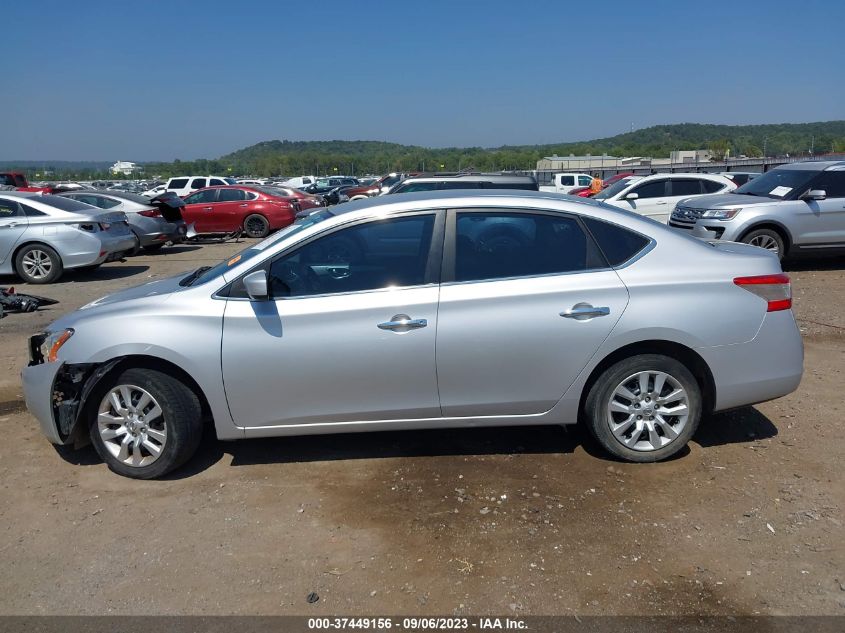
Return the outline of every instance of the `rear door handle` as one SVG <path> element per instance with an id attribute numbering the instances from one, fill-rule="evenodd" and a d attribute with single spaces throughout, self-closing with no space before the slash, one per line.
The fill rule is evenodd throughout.
<path id="1" fill-rule="evenodd" d="M 610 314 L 610 311 L 609 307 L 595 307 L 587 303 L 579 303 L 571 308 L 560 313 L 561 317 L 579 320 L 586 320 L 602 316 L 606 316 Z"/>
<path id="2" fill-rule="evenodd" d="M 412 319 L 407 315 L 403 314 L 399 314 L 392 317 L 390 321 L 380 323 L 376 326 L 380 329 L 403 333 L 415 329 L 423 328 L 427 326 L 427 319 Z"/>

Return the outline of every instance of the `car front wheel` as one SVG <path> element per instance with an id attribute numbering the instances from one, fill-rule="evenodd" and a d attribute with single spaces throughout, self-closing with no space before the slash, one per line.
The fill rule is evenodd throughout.
<path id="1" fill-rule="evenodd" d="M 202 435 L 202 419 L 201 406 L 196 394 L 180 381 L 167 374 L 155 370 L 135 368 L 127 370 L 91 396 L 88 409 L 90 437 L 97 452 L 111 470 L 125 476 L 140 479 L 152 479 L 162 476 L 183 464 L 195 453 Z"/>
<path id="2" fill-rule="evenodd" d="M 33 284 L 47 284 L 58 280 L 64 270 L 61 258 L 55 250 L 45 245 L 39 244 L 33 244 L 24 247 L 17 254 L 15 260 L 16 273 L 26 282 Z"/>
<path id="3" fill-rule="evenodd" d="M 779 259 L 783 259 L 785 255 L 785 248 L 783 239 L 775 230 L 763 228 L 751 231 L 740 240 L 744 243 L 760 247 L 777 255 Z"/>
<path id="4" fill-rule="evenodd" d="M 666 356 L 654 354 L 643 354 L 620 361 L 605 370 L 591 388 L 585 404 L 585 417 L 591 433 L 606 451 L 619 458 L 634 462 L 653 462 L 665 459 L 680 451 L 694 434 L 699 422 L 702 408 L 701 391 L 695 378 L 681 362 Z"/>

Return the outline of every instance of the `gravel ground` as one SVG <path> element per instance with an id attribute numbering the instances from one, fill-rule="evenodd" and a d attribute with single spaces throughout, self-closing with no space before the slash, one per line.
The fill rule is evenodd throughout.
<path id="1" fill-rule="evenodd" d="M 845 366 L 845 259 L 805 261 L 787 267 L 794 282 L 795 310 L 806 342 L 805 376 L 799 391 L 783 399 L 707 419 L 687 452 L 666 464 L 634 465 L 611 462 L 578 429 L 540 428 L 455 430 L 273 439 L 222 443 L 207 437 L 196 459 L 165 481 L 139 482 L 111 475 L 90 447 L 74 452 L 57 450 L 44 440 L 22 404 L 18 374 L 25 361 L 25 338 L 61 314 L 118 288 L 218 261 L 244 245 L 224 244 L 169 249 L 66 278 L 60 284 L 28 290 L 62 302 L 37 314 L 8 316 L 0 327 L 0 614 L 451 614 L 845 614 L 845 547 L 842 543 L 845 497 L 842 472 Z"/>

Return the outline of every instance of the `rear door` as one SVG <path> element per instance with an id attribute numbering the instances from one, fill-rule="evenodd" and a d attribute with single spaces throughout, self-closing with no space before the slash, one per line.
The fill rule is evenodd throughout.
<path id="1" fill-rule="evenodd" d="M 182 211 L 182 215 L 187 225 L 194 224 L 195 231 L 202 233 L 219 232 L 220 220 L 216 218 L 214 212 L 217 194 L 218 189 L 207 189 L 191 194 L 184 199 L 186 204 Z"/>
<path id="2" fill-rule="evenodd" d="M 669 191 L 668 192 L 667 203 L 664 208 L 662 213 L 656 213 L 650 217 L 661 222 L 667 223 L 670 216 L 679 201 L 686 198 L 703 195 L 702 180 L 697 178 L 673 178 L 668 180 Z"/>
<path id="3" fill-rule="evenodd" d="M 218 230 L 226 232 L 230 232 L 242 227 L 244 219 L 249 212 L 248 193 L 244 190 L 236 188 L 223 188 L 218 190 L 218 194 L 217 201 L 214 205 L 214 215 L 218 223 Z"/>
<path id="4" fill-rule="evenodd" d="M 5 199 L 0 199 L 0 264 L 5 263 L 11 255 L 15 246 L 27 229 L 28 225 L 28 221 L 21 208 L 17 202 Z"/>
<path id="5" fill-rule="evenodd" d="M 617 323 L 628 302 L 628 292 L 574 216 L 502 209 L 449 211 L 437 331 L 437 374 L 443 417 L 465 417 L 540 414 L 552 409 Z"/>

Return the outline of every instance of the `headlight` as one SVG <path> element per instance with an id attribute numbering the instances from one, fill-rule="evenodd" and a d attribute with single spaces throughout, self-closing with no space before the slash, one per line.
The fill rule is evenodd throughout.
<path id="1" fill-rule="evenodd" d="M 742 209 L 740 208 L 735 208 L 733 209 L 714 209 L 706 210 L 701 216 L 702 218 L 722 220 L 726 220 L 731 219 L 737 215 Z"/>
<path id="2" fill-rule="evenodd" d="M 61 348 L 71 337 L 74 333 L 74 329 L 65 329 L 55 332 L 49 332 L 34 336 L 31 343 L 32 359 L 35 363 L 42 362 L 56 362 L 58 353 Z"/>

